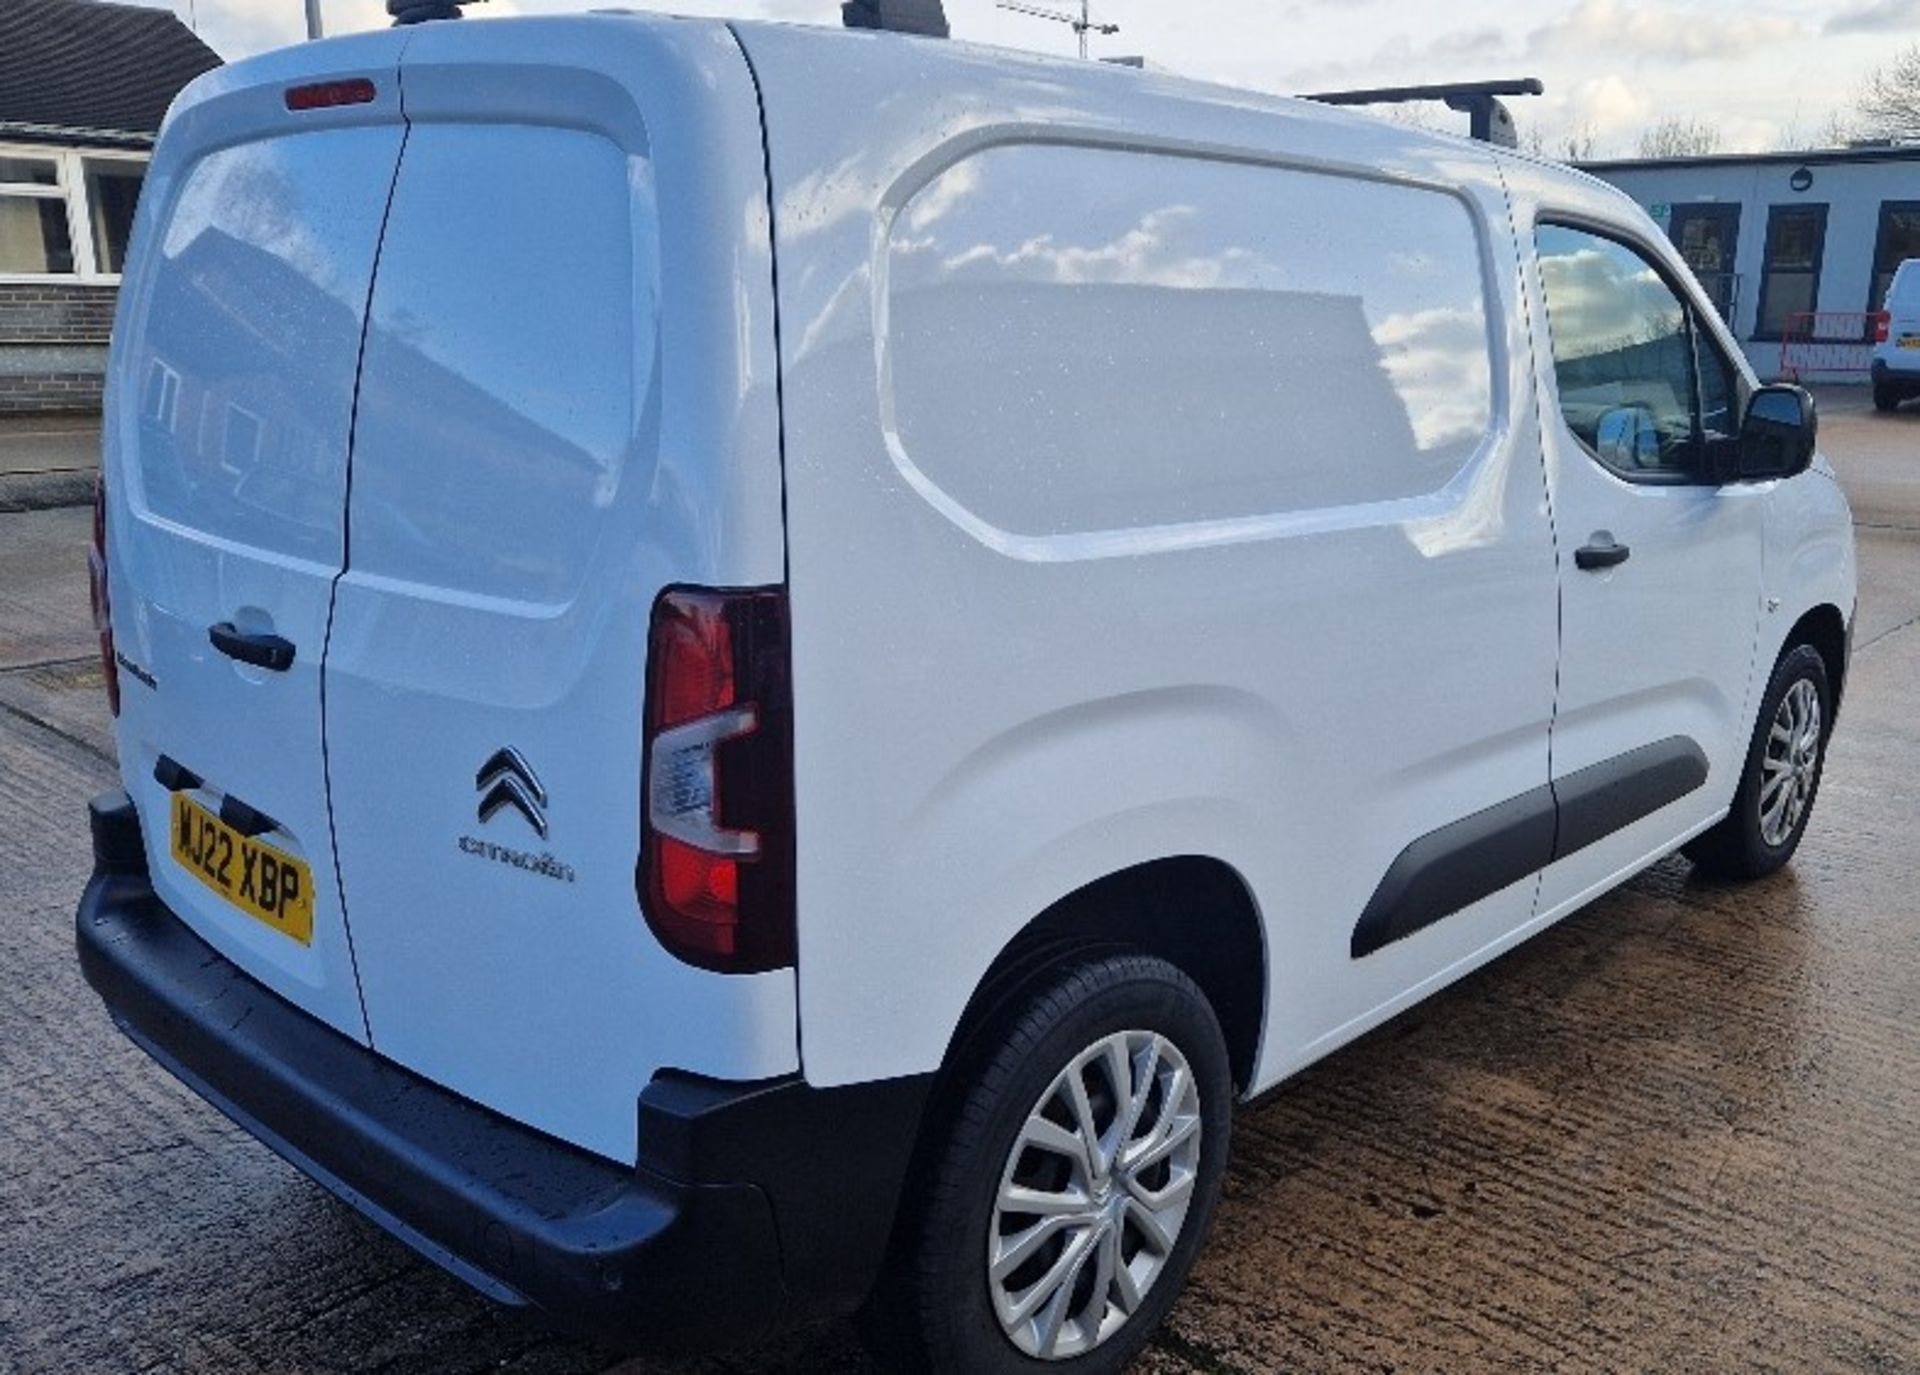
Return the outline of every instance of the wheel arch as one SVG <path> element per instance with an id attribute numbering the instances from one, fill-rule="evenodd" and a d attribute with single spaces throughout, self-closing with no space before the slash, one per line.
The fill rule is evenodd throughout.
<path id="1" fill-rule="evenodd" d="M 1031 984 L 1077 956 L 1122 947 L 1163 958 L 1195 981 L 1220 1021 L 1235 1086 L 1244 1093 L 1252 1084 L 1264 1029 L 1269 970 L 1264 927 L 1252 891 L 1240 872 L 1217 857 L 1180 855 L 1143 862 L 1087 883 L 1035 916 L 1005 945 L 973 990 L 942 1060 L 950 1068 L 966 1059 L 969 1042 L 982 1028 L 994 1024 Z"/>
<path id="2" fill-rule="evenodd" d="M 1820 653 L 1825 664 L 1833 699 L 1834 715 L 1837 717 L 1850 664 L 1851 630 L 1848 622 L 1838 607 L 1830 603 L 1822 603 L 1811 608 L 1798 619 L 1786 637 L 1775 663 L 1800 644 L 1808 645 Z"/>

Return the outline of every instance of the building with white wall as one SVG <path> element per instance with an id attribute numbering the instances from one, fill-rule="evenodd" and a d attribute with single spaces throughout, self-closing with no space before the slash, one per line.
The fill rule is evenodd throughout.
<path id="1" fill-rule="evenodd" d="M 1645 208 L 1669 234 L 1727 318 L 1763 378 L 1781 374 L 1781 337 L 1795 313 L 1821 312 L 1820 334 L 1861 339 L 1867 314 L 1879 310 L 1892 271 L 1904 257 L 1920 257 L 1920 144 L 1795 152 L 1588 163 L 1583 169 L 1619 187 Z M 1863 370 L 1856 380 L 1865 381 L 1865 347 L 1822 349 L 1822 361 Z"/>

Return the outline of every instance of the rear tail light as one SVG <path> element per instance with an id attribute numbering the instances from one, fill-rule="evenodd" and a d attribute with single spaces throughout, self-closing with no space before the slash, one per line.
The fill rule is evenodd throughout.
<path id="1" fill-rule="evenodd" d="M 1888 341 L 1890 330 L 1890 312 L 1882 311 L 1874 315 L 1875 343 L 1884 343 Z"/>
<path id="2" fill-rule="evenodd" d="M 649 641 L 638 894 L 645 917 L 662 945 L 688 963 L 718 972 L 749 973 L 791 966 L 795 959 L 791 702 L 786 595 L 782 589 L 727 592 L 677 588 L 661 594 L 653 609 Z"/>
<path id="3" fill-rule="evenodd" d="M 112 623 L 106 557 L 106 490 L 104 475 L 96 479 L 93 514 L 92 542 L 88 554 L 90 595 L 104 681 L 111 712 L 117 718 L 121 706 Z"/>

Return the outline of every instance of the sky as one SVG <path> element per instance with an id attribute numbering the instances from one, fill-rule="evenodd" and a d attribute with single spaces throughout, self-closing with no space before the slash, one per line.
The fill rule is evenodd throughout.
<path id="1" fill-rule="evenodd" d="M 1518 76 L 1542 77 L 1548 94 L 1511 102 L 1523 136 L 1535 128 L 1552 152 L 1575 130 L 1591 134 L 1600 156 L 1630 156 L 1648 125 L 1667 116 L 1704 120 L 1718 130 L 1724 152 L 1812 146 L 1825 142 L 1833 113 L 1848 111 L 1866 74 L 1920 38 L 1920 0 L 1807 0 L 1777 4 L 1744 0 L 1096 0 L 1095 18 L 1121 26 L 1119 36 L 1095 39 L 1095 55 L 1142 55 L 1181 74 L 1279 93 Z M 174 10 L 229 60 L 302 39 L 304 0 L 135 0 Z M 838 25 L 839 0 L 485 0 L 467 11 L 476 19 L 612 6 Z M 992 0 L 945 0 L 955 38 L 1071 55 L 1076 42 L 1069 27 L 999 11 Z M 385 0 L 320 0 L 328 33 L 386 26 Z M 1419 120 L 1444 128 L 1464 121 L 1431 105 Z M 1075 0 L 1034 0 L 1044 7 Z"/>

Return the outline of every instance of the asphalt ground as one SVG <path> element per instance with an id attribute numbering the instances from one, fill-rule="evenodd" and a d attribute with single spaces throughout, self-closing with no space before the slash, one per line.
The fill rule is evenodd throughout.
<path id="1" fill-rule="evenodd" d="M 1920 636 L 1920 409 L 1876 417 L 1857 392 L 1825 396 L 1825 443 L 1856 502 L 1864 578 L 1854 673 L 1817 811 L 1796 865 L 1753 888 L 1713 887 L 1673 859 L 1241 1111 L 1224 1202 L 1190 1288 L 1140 1367 L 1149 1371 L 1920 1371 Z M 630 1361 L 556 1337 L 536 1317 L 495 1308 L 356 1217 L 161 1072 L 114 1031 L 71 956 L 71 909 L 89 868 L 83 803 L 116 781 L 83 580 L 84 508 L 0 515 L 0 1369 L 27 1371 L 858 1371 L 867 1367 L 847 1325 L 829 1325 L 756 1349 L 682 1367 Z"/>
<path id="2" fill-rule="evenodd" d="M 74 504 L 90 500 L 100 443 L 100 419 L 95 415 L 31 415 L 23 416 L 0 416 L 0 514 Z"/>

